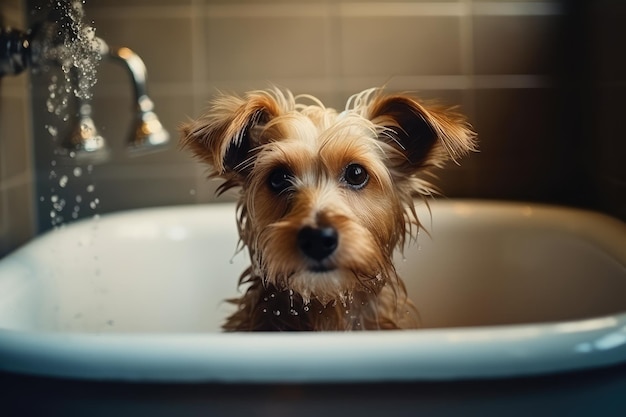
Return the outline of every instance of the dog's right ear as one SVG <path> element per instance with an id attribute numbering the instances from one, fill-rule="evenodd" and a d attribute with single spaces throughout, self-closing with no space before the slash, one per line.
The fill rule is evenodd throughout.
<path id="1" fill-rule="evenodd" d="M 249 163 L 253 157 L 257 148 L 261 143 L 259 128 L 266 124 L 273 118 L 279 115 L 280 110 L 277 102 L 271 95 L 264 92 L 249 93 L 245 98 L 232 95 L 222 95 L 213 101 L 207 113 L 200 118 L 185 124 L 181 128 L 180 146 L 188 148 L 197 156 L 213 168 L 212 176 L 220 176 L 231 179 L 245 174 L 250 167 Z"/>

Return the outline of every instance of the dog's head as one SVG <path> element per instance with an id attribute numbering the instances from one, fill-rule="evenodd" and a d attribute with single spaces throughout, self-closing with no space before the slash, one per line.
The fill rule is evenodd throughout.
<path id="1" fill-rule="evenodd" d="M 378 292 L 381 286 L 397 280 L 392 262 L 393 251 L 413 227 L 419 227 L 413 208 L 413 197 L 431 193 L 431 188 L 421 175 L 451 159 L 455 160 L 474 148 L 474 134 L 463 117 L 451 110 L 425 106 L 409 95 L 401 94 L 384 95 L 379 89 L 367 90 L 350 98 L 344 112 L 338 113 L 309 96 L 294 97 L 288 92 L 273 90 L 252 92 L 243 97 L 224 95 L 217 98 L 205 116 L 182 127 L 182 143 L 212 168 L 211 175 L 225 180 L 220 191 L 240 186 L 239 225 L 242 240 L 250 249 L 253 274 L 278 287 L 292 290 L 306 301 L 314 297 L 323 303 L 333 300 L 349 298 L 354 291 Z M 304 99 L 311 101 L 310 105 L 301 104 Z"/>

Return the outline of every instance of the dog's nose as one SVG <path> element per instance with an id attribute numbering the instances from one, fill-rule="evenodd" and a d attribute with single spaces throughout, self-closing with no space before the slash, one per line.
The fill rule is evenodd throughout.
<path id="1" fill-rule="evenodd" d="M 297 244 L 302 253 L 308 257 L 317 261 L 323 260 L 334 252 L 338 245 L 338 235 L 336 230 L 331 227 L 314 227 L 306 226 L 299 231 L 297 237 Z"/>

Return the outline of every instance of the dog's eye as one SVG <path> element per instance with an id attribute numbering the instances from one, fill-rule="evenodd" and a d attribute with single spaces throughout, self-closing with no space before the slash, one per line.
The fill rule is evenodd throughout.
<path id="1" fill-rule="evenodd" d="M 350 186 L 355 189 L 359 189 L 365 186 L 369 179 L 369 174 L 362 165 L 356 164 L 350 164 L 345 168 L 344 175 L 344 179 L 346 183 Z"/>
<path id="2" fill-rule="evenodd" d="M 288 169 L 283 167 L 280 167 L 273 170 L 270 174 L 268 178 L 268 184 L 271 190 L 276 193 L 280 193 L 292 185 L 293 175 Z"/>

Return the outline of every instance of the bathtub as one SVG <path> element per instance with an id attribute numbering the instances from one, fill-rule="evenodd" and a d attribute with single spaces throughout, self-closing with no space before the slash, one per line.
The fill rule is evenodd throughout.
<path id="1" fill-rule="evenodd" d="M 436 384 L 469 381 L 491 382 L 525 378 L 566 375 L 587 370 L 623 369 L 626 362 L 626 224 L 598 213 L 545 205 L 486 201 L 445 200 L 418 205 L 418 214 L 425 228 L 405 251 L 397 254 L 396 264 L 421 315 L 423 328 L 411 331 L 302 333 L 221 334 L 220 324 L 233 308 L 223 301 L 238 294 L 237 279 L 248 263 L 246 251 L 238 251 L 234 204 L 222 204 L 151 208 L 105 215 L 97 219 L 83 220 L 42 235 L 0 261 L 0 370 L 6 377 L 113 384 L 207 384 L 217 386 L 308 386 L 315 390 L 330 383 L 351 386 L 385 384 Z"/>

